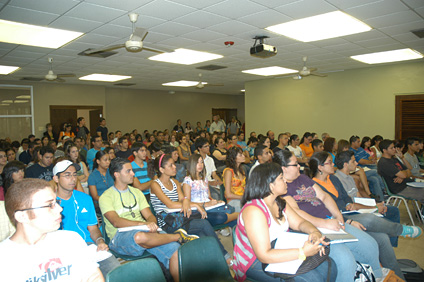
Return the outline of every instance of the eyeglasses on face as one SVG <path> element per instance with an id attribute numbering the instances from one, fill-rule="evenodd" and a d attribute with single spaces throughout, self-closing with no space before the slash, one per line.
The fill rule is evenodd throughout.
<path id="1" fill-rule="evenodd" d="M 295 166 L 299 166 L 299 163 L 296 162 L 295 164 L 287 164 L 286 167 L 292 166 L 297 167 Z"/>
<path id="2" fill-rule="evenodd" d="M 37 209 L 46 208 L 54 209 L 57 206 L 55 205 L 60 205 L 61 201 L 62 200 L 57 199 L 56 200 L 47 205 L 38 207 L 27 208 L 25 209 L 15 210 L 15 213 L 19 211 L 25 211 Z"/>
<path id="3" fill-rule="evenodd" d="M 67 179 L 75 178 L 77 177 L 77 173 L 71 173 L 67 172 L 69 173 L 62 173 L 61 172 L 60 177 L 63 177 Z"/>

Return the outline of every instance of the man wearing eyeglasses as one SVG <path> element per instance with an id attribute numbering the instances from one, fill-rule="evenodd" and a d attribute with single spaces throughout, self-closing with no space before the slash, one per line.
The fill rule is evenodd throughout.
<path id="1" fill-rule="evenodd" d="M 89 254 L 85 242 L 74 232 L 59 230 L 61 222 L 61 207 L 56 201 L 56 195 L 48 183 L 40 179 L 25 179 L 13 184 L 9 189 L 5 199 L 6 211 L 10 220 L 16 227 L 16 232 L 9 238 L 0 243 L 0 273 L 2 281 L 104 281 L 98 266 Z"/>
<path id="2" fill-rule="evenodd" d="M 61 201 L 61 207 L 63 208 L 62 215 L 63 215 L 61 229 L 66 230 L 75 231 L 83 238 L 87 245 L 96 244 L 97 246 L 97 251 L 106 251 L 109 249 L 100 232 L 92 198 L 88 195 L 75 189 L 77 182 L 77 176 L 76 172 L 80 170 L 79 164 L 66 160 L 64 160 L 57 163 L 53 169 L 53 179 L 57 184 L 57 199 Z M 100 269 L 104 277 L 109 272 L 120 265 L 116 258 L 113 256 L 99 262 Z"/>

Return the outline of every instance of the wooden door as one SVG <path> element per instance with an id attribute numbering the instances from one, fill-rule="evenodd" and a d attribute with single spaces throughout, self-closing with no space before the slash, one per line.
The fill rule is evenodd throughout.
<path id="1" fill-rule="evenodd" d="M 424 94 L 421 95 L 397 95 L 396 98 L 395 130 L 395 138 L 402 140 L 412 136 L 416 136 L 424 139 Z"/>
<path id="2" fill-rule="evenodd" d="M 62 130 L 63 132 L 63 125 L 66 123 L 71 123 L 73 127 L 76 125 L 77 115 L 77 110 L 75 109 L 59 109 L 50 107 L 50 123 L 51 123 L 53 127 L 53 131 L 57 133 L 59 135 Z"/>
<path id="3" fill-rule="evenodd" d="M 97 128 L 99 125 L 99 120 L 101 116 L 102 118 L 102 111 L 98 109 L 94 110 L 90 110 L 90 124 L 86 126 L 89 126 L 90 134 L 92 136 L 97 136 Z"/>

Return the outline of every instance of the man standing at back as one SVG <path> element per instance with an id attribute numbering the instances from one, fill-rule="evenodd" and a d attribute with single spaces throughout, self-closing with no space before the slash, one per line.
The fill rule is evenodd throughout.
<path id="1" fill-rule="evenodd" d="M 94 136 L 92 137 L 91 138 L 92 147 L 87 153 L 87 163 L 89 167 L 89 170 L 92 171 L 93 169 L 93 163 L 97 152 L 101 150 L 102 148 L 102 138 L 99 136 Z"/>
<path id="2" fill-rule="evenodd" d="M 209 131 L 212 135 L 215 132 L 225 132 L 225 127 L 223 123 L 219 120 L 219 116 L 218 115 L 214 115 L 213 117 L 213 121 L 210 127 L 210 131 Z"/>
<path id="3" fill-rule="evenodd" d="M 77 126 L 75 129 L 75 136 L 83 138 L 85 140 L 89 140 L 90 138 L 90 132 L 86 126 L 85 127 L 86 122 L 84 117 L 79 117 L 77 120 Z"/>
<path id="4" fill-rule="evenodd" d="M 38 179 L 26 179 L 14 184 L 9 188 L 5 201 L 7 214 L 12 223 L 16 228 L 16 232 L 9 238 L 0 243 L 0 272 L 3 281 L 105 281 L 97 265 L 88 251 L 86 245 L 79 235 L 74 232 L 61 230 L 57 231 L 60 226 L 62 209 L 56 201 L 55 193 L 46 181 Z"/>
<path id="5" fill-rule="evenodd" d="M 96 130 L 97 131 L 97 135 L 101 137 L 103 141 L 108 141 L 108 128 L 106 126 L 106 122 L 105 118 L 100 118 L 99 123 L 99 125 Z"/>

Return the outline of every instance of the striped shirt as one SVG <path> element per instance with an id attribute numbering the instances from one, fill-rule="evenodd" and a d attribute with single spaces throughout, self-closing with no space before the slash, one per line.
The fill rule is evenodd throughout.
<path id="1" fill-rule="evenodd" d="M 173 188 L 171 191 L 166 188 L 162 183 L 159 178 L 155 180 L 159 185 L 162 190 L 162 191 L 170 200 L 174 202 L 178 202 L 179 199 L 178 196 L 177 186 L 175 182 L 171 179 L 170 180 L 172 184 Z M 151 194 L 151 203 L 153 207 L 156 214 L 158 214 L 162 213 L 167 206 L 154 194 Z M 165 224 L 165 222 L 159 217 L 157 217 L 158 221 L 158 226 L 162 228 Z"/>
<path id="2" fill-rule="evenodd" d="M 244 281 L 246 278 L 246 273 L 249 268 L 256 259 L 256 256 L 254 252 L 247 236 L 244 224 L 241 219 L 242 213 L 245 208 L 252 205 L 257 207 L 263 212 L 266 217 L 268 226 L 269 228 L 271 225 L 271 219 L 268 213 L 266 205 L 264 201 L 260 199 L 255 199 L 250 201 L 244 205 L 240 213 L 235 232 L 235 236 L 234 257 L 235 263 L 233 266 L 235 273 L 235 277 L 237 281 Z"/>
<path id="3" fill-rule="evenodd" d="M 148 176 L 147 163 L 148 162 L 143 161 L 143 166 L 142 168 L 134 161 L 130 163 L 132 164 L 131 165 L 136 178 L 137 177 L 140 183 L 145 183 L 151 180 Z M 146 195 L 150 194 L 150 189 L 145 189 L 147 190 L 142 191 L 144 195 Z"/>

